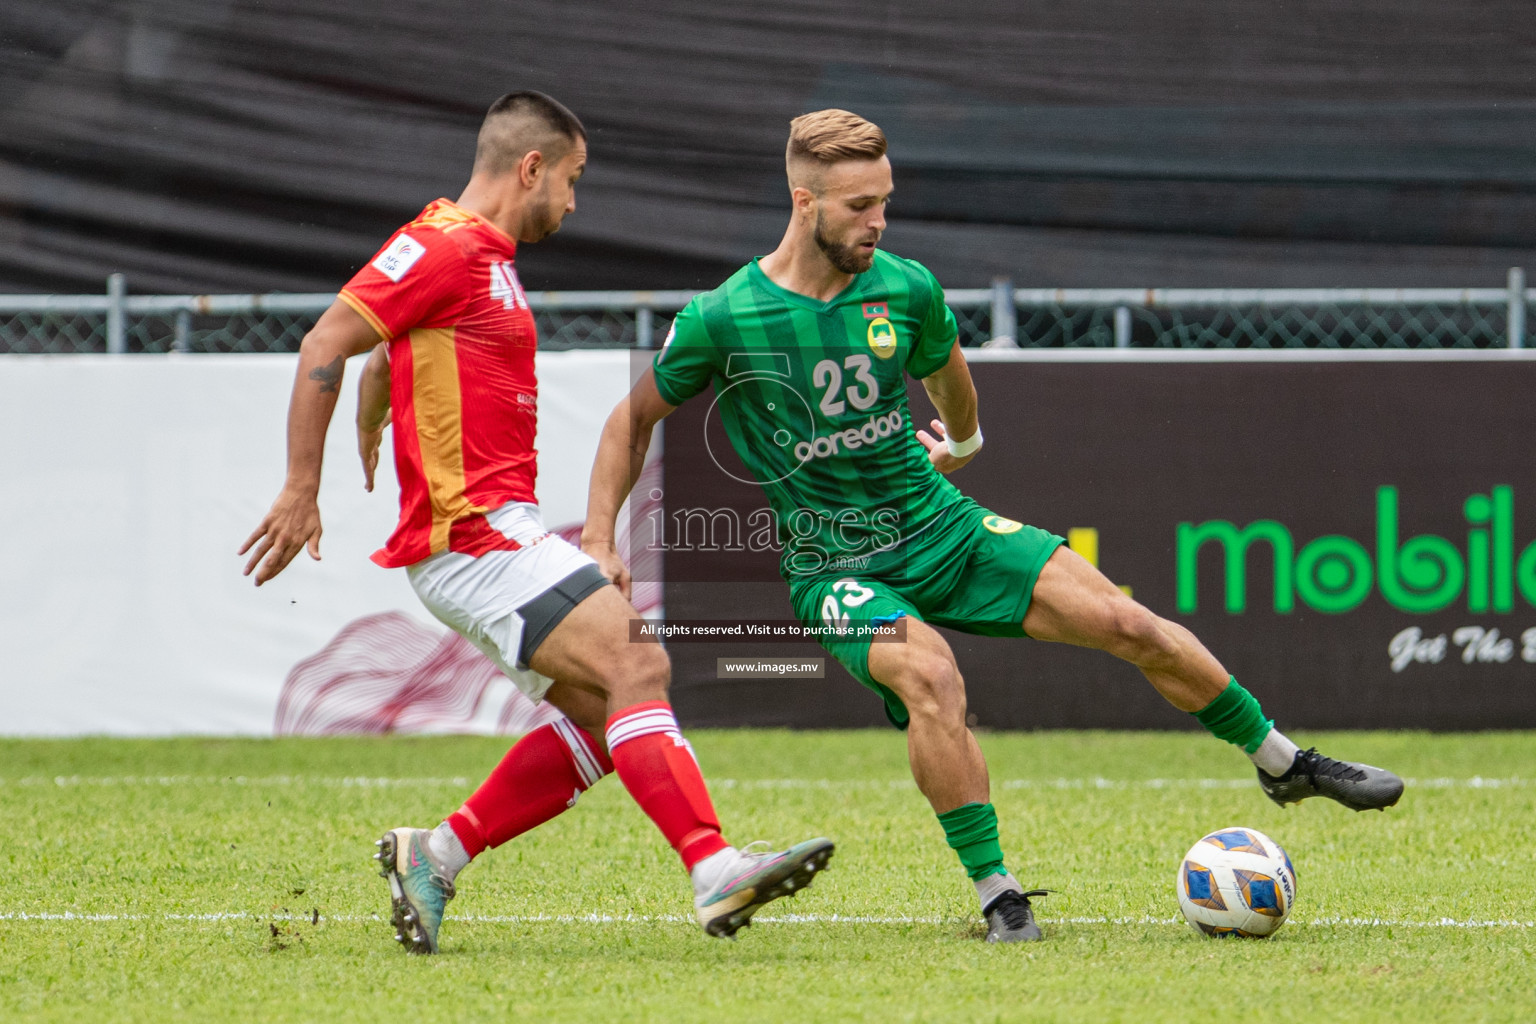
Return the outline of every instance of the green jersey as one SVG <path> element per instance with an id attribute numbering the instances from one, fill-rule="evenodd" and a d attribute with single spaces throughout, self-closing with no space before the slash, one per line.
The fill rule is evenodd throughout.
<path id="1" fill-rule="evenodd" d="M 679 315 L 653 365 L 657 388 L 664 401 L 676 406 L 713 384 L 716 400 L 709 417 L 718 416 L 731 443 L 752 477 L 762 485 L 777 521 L 782 570 L 787 579 L 835 574 L 902 575 L 914 569 L 912 558 L 919 541 L 950 533 L 957 508 L 972 504 L 934 468 L 912 429 L 904 374 L 923 379 L 947 363 L 958 331 L 935 277 L 921 265 L 877 250 L 871 269 L 856 276 L 844 291 L 826 303 L 785 289 L 771 281 L 754 260 L 713 291 L 695 297 Z M 707 438 L 669 438 L 668 444 L 708 444 Z"/>

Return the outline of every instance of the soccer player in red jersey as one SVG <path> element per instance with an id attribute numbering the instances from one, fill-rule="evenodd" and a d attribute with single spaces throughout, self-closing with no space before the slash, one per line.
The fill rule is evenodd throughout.
<path id="1" fill-rule="evenodd" d="M 318 561 L 321 524 L 317 500 L 323 445 L 347 357 L 372 350 L 361 384 L 357 431 L 369 490 L 383 427 L 391 418 L 402 514 L 377 564 L 405 569 L 427 609 L 478 647 L 533 700 L 549 700 L 568 717 L 525 735 L 462 806 L 434 829 L 396 828 L 384 833 L 377 856 L 389 885 L 397 937 L 411 953 L 436 953 L 442 916 L 459 871 L 474 857 L 560 814 L 606 774 L 614 772 L 680 856 L 694 883 L 696 917 L 710 935 L 732 936 L 760 906 L 807 885 L 832 855 L 832 842 L 813 838 L 781 852 L 746 853 L 726 843 L 696 760 L 667 702 L 670 664 L 659 644 L 630 642 L 630 624 L 639 614 L 588 555 L 544 528 L 535 497 L 536 327 L 514 267 L 517 244 L 545 239 L 575 207 L 574 189 L 586 163 L 586 133 L 574 113 L 541 92 L 516 92 L 495 101 L 480 129 L 471 179 L 458 200 L 437 199 L 400 230 L 348 284 L 303 340 L 289 411 L 287 481 L 268 513 L 240 550 L 258 586 L 277 575 L 303 547 Z"/>

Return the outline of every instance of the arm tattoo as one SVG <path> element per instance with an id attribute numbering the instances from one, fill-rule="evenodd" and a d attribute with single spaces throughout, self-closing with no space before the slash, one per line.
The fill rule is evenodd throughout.
<path id="1" fill-rule="evenodd" d="M 344 356 L 337 356 L 330 364 L 312 369 L 308 375 L 309 379 L 320 382 L 319 393 L 337 392 L 342 375 Z"/>

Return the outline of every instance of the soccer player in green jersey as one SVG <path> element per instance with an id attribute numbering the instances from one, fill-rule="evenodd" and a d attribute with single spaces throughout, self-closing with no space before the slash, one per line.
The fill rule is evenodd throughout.
<path id="1" fill-rule="evenodd" d="M 640 471 L 655 423 L 712 384 L 726 433 L 773 506 L 783 550 L 781 568 L 797 615 L 851 674 L 881 695 L 891 722 L 906 731 L 912 772 L 977 890 L 991 942 L 1040 939 L 1027 894 L 1004 865 L 985 761 L 969 728 L 963 679 L 950 648 L 931 623 L 983 635 L 1024 636 L 1104 650 L 1138 666 L 1165 699 L 1250 755 L 1266 794 L 1282 804 L 1322 794 L 1356 810 L 1393 805 L 1403 782 L 1390 772 L 1300 750 L 1265 718 L 1257 702 L 1190 632 L 1137 604 L 1053 534 L 994 514 L 965 496 L 945 477 L 975 459 L 982 447 L 976 393 L 940 285 L 924 267 L 877 249 L 893 179 L 881 129 L 848 111 L 823 110 L 793 120 L 786 159 L 793 210 L 782 243 L 682 310 L 660 354 L 605 425 L 593 471 L 583 547 L 622 588 L 630 581 L 614 546 L 616 515 Z M 911 427 L 903 375 L 920 378 L 938 414 L 929 431 Z M 871 642 L 871 628 L 902 620 L 904 643 Z"/>

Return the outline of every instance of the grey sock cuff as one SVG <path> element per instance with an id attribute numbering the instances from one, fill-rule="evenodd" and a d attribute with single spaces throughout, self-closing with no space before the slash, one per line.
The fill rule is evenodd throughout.
<path id="1" fill-rule="evenodd" d="M 1006 870 L 999 874 L 994 874 L 978 880 L 973 881 L 983 910 L 1004 893 L 1010 891 L 1023 893 L 1022 885 Z"/>
<path id="2" fill-rule="evenodd" d="M 1283 776 L 1290 768 L 1298 750 L 1297 745 L 1275 729 L 1271 729 L 1267 736 L 1249 757 L 1252 762 L 1272 777 Z"/>
<path id="3" fill-rule="evenodd" d="M 444 821 L 432 831 L 428 840 L 429 849 L 450 881 L 469 863 L 471 859 L 448 821 Z"/>

